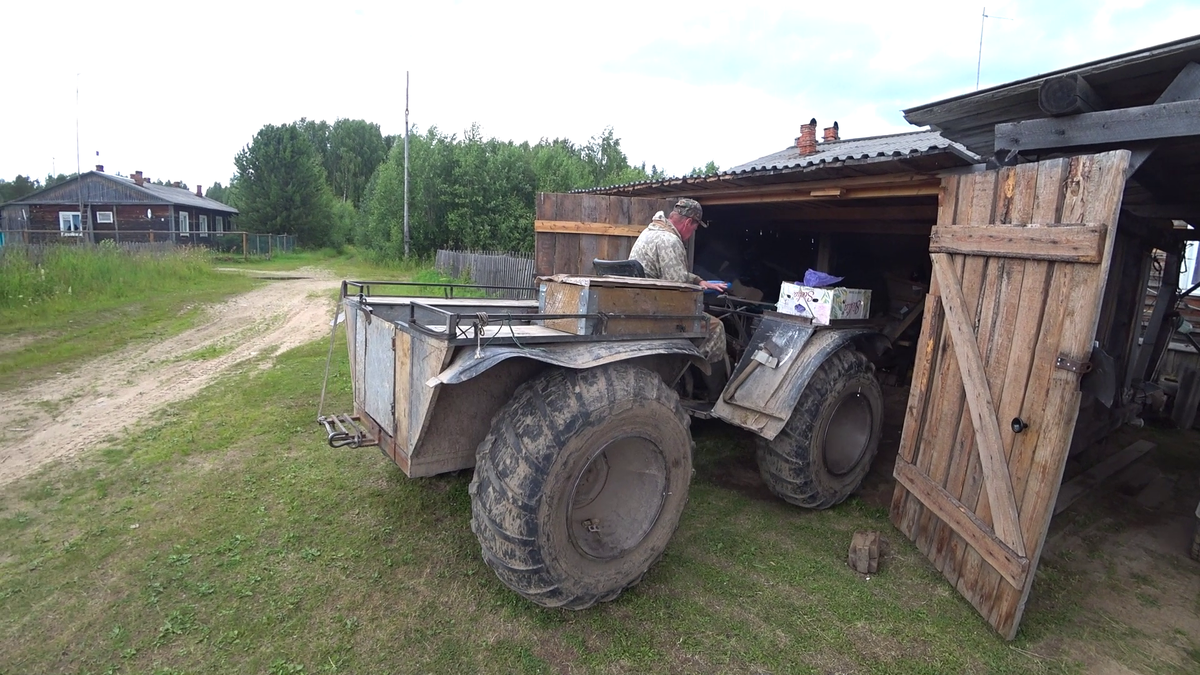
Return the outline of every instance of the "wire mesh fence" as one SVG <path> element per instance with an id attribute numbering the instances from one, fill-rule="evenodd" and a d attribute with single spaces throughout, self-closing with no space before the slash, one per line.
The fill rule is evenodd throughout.
<path id="1" fill-rule="evenodd" d="M 435 266 L 440 273 L 456 279 L 469 278 L 472 283 L 487 286 L 501 286 L 514 287 L 509 289 L 489 291 L 489 295 L 513 299 L 536 298 L 536 288 L 534 280 L 534 261 L 531 255 L 511 252 L 493 252 L 437 250 Z"/>
<path id="2" fill-rule="evenodd" d="M 73 232 L 64 232 L 57 230 L 20 230 L 0 233 L 0 245 L 7 249 L 24 248 L 31 257 L 40 257 L 42 250 L 50 246 L 114 246 L 129 252 L 160 252 L 183 246 L 200 247 L 230 255 L 244 257 L 270 257 L 275 254 L 290 253 L 296 249 L 297 241 L 295 235 L 261 234 L 245 232 L 185 232 L 149 230 Z"/>

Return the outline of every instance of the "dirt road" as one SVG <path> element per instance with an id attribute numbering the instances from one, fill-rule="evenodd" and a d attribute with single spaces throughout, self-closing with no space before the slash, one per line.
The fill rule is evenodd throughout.
<path id="1" fill-rule="evenodd" d="M 303 278 L 273 280 L 256 290 L 208 308 L 198 326 L 158 343 L 134 345 L 53 377 L 5 394 L 0 401 L 0 486 L 24 476 L 52 460 L 71 457 L 144 420 L 163 407 L 192 396 L 227 371 L 261 355 L 275 354 L 327 335 L 333 306 L 330 293 L 340 282 L 321 270 L 302 270 Z"/>

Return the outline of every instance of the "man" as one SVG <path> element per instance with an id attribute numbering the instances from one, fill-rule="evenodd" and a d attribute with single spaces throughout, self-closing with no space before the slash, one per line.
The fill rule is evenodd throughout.
<path id="1" fill-rule="evenodd" d="M 724 291 L 727 285 L 721 283 L 711 283 L 690 272 L 687 265 L 687 254 L 684 244 L 694 233 L 698 227 L 708 227 L 702 219 L 702 206 L 693 199 L 684 198 L 678 201 L 669 216 L 665 217 L 661 211 L 657 212 L 652 221 L 639 236 L 632 247 L 629 258 L 639 261 L 644 267 L 647 277 L 682 283 L 698 285 L 705 289 Z"/>
<path id="2" fill-rule="evenodd" d="M 670 215 L 664 217 L 663 212 L 656 213 L 652 221 L 636 239 L 628 259 L 637 260 L 642 264 L 647 277 L 682 283 L 697 285 L 705 289 L 724 291 L 728 285 L 724 283 L 711 283 L 690 272 L 687 263 L 687 255 L 684 243 L 694 234 L 698 227 L 708 227 L 702 219 L 702 207 L 697 201 L 685 197 L 676 203 Z M 711 363 L 725 363 L 725 333 L 721 321 L 709 316 L 709 337 L 700 348 L 701 354 Z"/>

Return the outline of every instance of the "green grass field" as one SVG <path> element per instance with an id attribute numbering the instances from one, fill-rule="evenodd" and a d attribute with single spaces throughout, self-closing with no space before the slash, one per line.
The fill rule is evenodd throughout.
<path id="1" fill-rule="evenodd" d="M 279 356 L 274 369 L 235 376 L 161 416 L 161 423 L 92 456 L 82 469 L 53 468 L 5 489 L 0 500 L 0 603 L 0 673 L 628 672 L 913 673 L 1071 671 L 1069 664 L 1020 651 L 1064 621 L 1055 608 L 1038 610 L 1014 646 L 1001 641 L 906 542 L 898 542 L 882 573 L 867 580 L 845 567 L 845 550 L 852 530 L 870 527 L 891 531 L 884 512 L 855 500 L 827 512 L 807 512 L 717 486 L 723 467 L 748 451 L 740 436 L 705 433 L 697 453 L 698 470 L 683 522 L 665 557 L 637 588 L 609 604 L 578 613 L 537 609 L 505 589 L 484 564 L 469 528 L 468 473 L 411 481 L 375 450 L 330 450 L 314 422 L 325 348 L 314 344 Z M 349 381 L 341 341 L 332 382 L 333 408 L 349 406 Z"/>

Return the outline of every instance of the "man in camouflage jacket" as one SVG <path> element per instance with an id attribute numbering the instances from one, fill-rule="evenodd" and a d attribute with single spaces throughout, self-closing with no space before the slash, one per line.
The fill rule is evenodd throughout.
<path id="1" fill-rule="evenodd" d="M 637 238 L 631 250 L 629 258 L 641 262 L 647 277 L 680 283 L 697 285 L 705 289 L 724 291 L 727 285 L 721 283 L 713 283 L 702 279 L 688 270 L 686 250 L 683 243 L 692 236 L 698 227 L 708 227 L 702 219 L 702 207 L 694 200 L 685 198 L 678 201 L 669 216 L 664 216 L 662 211 L 657 212 L 652 221 Z M 701 353 L 711 362 L 723 362 L 725 355 L 725 334 L 721 321 L 709 316 L 709 337 L 700 348 Z"/>

